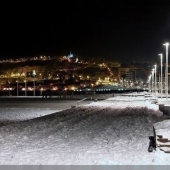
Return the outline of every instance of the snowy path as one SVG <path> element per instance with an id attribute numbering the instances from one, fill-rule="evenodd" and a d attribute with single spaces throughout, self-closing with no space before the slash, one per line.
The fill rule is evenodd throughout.
<path id="1" fill-rule="evenodd" d="M 149 141 L 148 136 L 152 135 L 152 123 L 156 122 L 160 119 L 155 114 L 155 113 L 159 114 L 161 112 L 141 106 L 139 107 L 137 102 L 137 107 L 127 107 L 125 102 L 124 104 L 126 107 L 119 108 L 119 106 L 107 101 L 102 101 L 83 106 L 62 111 L 34 119 L 16 123 L 14 124 L 4 126 L 0 128 L 0 139 L 1 143 L 0 148 L 2 152 L 0 154 L 0 164 L 45 164 L 43 165 L 52 164 L 59 165 L 82 164 L 86 165 L 99 164 L 130 164 L 157 164 L 154 160 L 155 153 L 148 153 L 147 149 Z"/>
<path id="2" fill-rule="evenodd" d="M 1 102 L 0 109 L 0 124 L 2 124 L 11 122 L 27 120 L 43 116 L 58 112 L 62 110 L 69 109 L 71 108 L 71 106 L 76 104 L 77 100 L 46 100 L 39 98 L 41 99 L 30 99 L 32 98 L 24 99 L 15 99 L 1 98 L 0 101 Z M 91 101 L 84 101 L 79 104 L 80 105 L 91 103 Z"/>

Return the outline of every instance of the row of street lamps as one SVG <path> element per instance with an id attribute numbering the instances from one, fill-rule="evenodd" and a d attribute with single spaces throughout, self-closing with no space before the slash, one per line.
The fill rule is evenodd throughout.
<path id="1" fill-rule="evenodd" d="M 155 96 L 157 96 L 157 75 L 156 77 L 157 70 L 157 66 L 155 63 L 155 67 L 156 68 L 152 69 L 152 72 L 150 76 L 149 77 L 149 87 L 153 93 L 154 90 L 155 92 Z M 169 43 L 164 43 L 166 44 L 162 44 L 166 46 L 166 57 L 165 72 L 165 83 L 164 87 L 165 91 L 166 99 L 168 99 L 168 88 L 169 90 L 168 86 L 169 88 L 168 83 L 168 49 Z M 162 82 L 163 84 L 162 75 L 162 66 L 163 54 L 161 53 L 162 54 L 157 54 L 160 56 L 161 60 L 161 73 L 159 83 L 159 92 L 161 95 L 161 99 L 162 97 L 162 92 L 163 94 L 162 88 L 163 90 Z M 152 78 L 152 83 L 150 86 L 151 80 Z M 153 85 L 154 83 L 155 87 Z M 154 77 L 155 74 L 155 79 Z"/>
<path id="2" fill-rule="evenodd" d="M 35 95 L 35 79 L 36 73 L 34 69 L 32 72 L 33 78 L 34 76 L 33 83 L 33 88 L 34 86 L 33 90 L 34 88 L 33 95 L 34 97 Z M 25 77 L 25 81 L 24 79 L 25 84 L 25 96 L 27 96 L 27 90 L 26 89 L 27 89 L 26 76 Z M 16 81 L 17 85 L 17 97 L 18 95 L 18 80 Z"/>

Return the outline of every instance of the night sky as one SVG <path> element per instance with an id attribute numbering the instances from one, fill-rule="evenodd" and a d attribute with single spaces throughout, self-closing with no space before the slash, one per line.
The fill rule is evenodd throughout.
<path id="1" fill-rule="evenodd" d="M 150 61 L 159 62 L 159 53 L 163 53 L 165 57 L 165 48 L 162 43 L 170 42 L 170 4 L 140 4 L 137 5 L 128 3 L 123 3 L 118 5 L 114 4 L 100 3 L 100 1 L 96 1 L 96 4 L 84 3 L 77 4 L 64 2 L 66 6 L 59 6 L 59 4 L 36 4 L 36 6 L 31 4 L 20 4 L 20 6 L 15 5 L 15 9 L 12 5 L 4 7 L 7 10 L 1 11 L 1 35 L 0 39 L 1 43 L 0 59 L 4 58 L 33 57 L 33 56 L 48 55 L 52 56 L 67 55 L 71 52 L 76 55 L 90 58 L 93 57 L 102 57 L 109 60 L 116 61 L 129 61 L 133 60 L 145 62 Z"/>

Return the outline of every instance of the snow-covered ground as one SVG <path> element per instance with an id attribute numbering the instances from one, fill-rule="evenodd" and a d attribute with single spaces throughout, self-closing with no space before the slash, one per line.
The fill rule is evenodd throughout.
<path id="1" fill-rule="evenodd" d="M 159 112 L 158 105 L 153 104 L 142 95 L 137 97 L 131 96 L 117 96 L 101 101 L 92 101 L 88 104 L 80 105 L 78 107 L 62 109 L 53 108 L 53 110 L 47 109 L 44 102 L 43 106 L 38 102 L 30 107 L 25 104 L 15 106 L 10 103 L 2 103 L 0 109 L 0 121 L 9 121 L 9 124 L 1 124 L 0 129 L 0 164 L 3 165 L 170 165 L 170 154 L 166 154 L 158 149 L 153 152 L 148 152 L 149 136 L 153 136 L 153 126 L 155 123 L 158 127 L 164 124 L 164 127 L 169 128 L 170 120 L 165 120 L 162 116 L 162 112 Z M 57 106 L 61 106 L 60 102 Z M 66 105 L 68 108 L 68 103 Z"/>

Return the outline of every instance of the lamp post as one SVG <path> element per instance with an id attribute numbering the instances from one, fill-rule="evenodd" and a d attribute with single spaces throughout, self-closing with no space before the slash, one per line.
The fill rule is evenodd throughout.
<path id="1" fill-rule="evenodd" d="M 152 69 L 152 95 L 153 93 L 154 89 L 153 91 L 154 87 L 154 69 Z"/>
<path id="2" fill-rule="evenodd" d="M 33 89 L 34 88 L 33 92 L 33 96 L 35 96 L 35 80 L 33 80 L 33 87 L 34 85 Z"/>
<path id="3" fill-rule="evenodd" d="M 161 54 L 157 54 L 160 55 L 161 61 L 161 74 L 160 85 L 161 91 L 160 89 L 161 93 L 161 99 L 162 97 L 162 61 L 163 57 L 162 52 Z"/>
<path id="4" fill-rule="evenodd" d="M 18 80 L 16 81 L 17 85 L 17 97 L 18 95 Z"/>
<path id="5" fill-rule="evenodd" d="M 157 94 L 157 82 L 156 71 L 157 65 L 155 63 L 155 97 Z"/>
<path id="6" fill-rule="evenodd" d="M 151 90 L 151 75 L 150 73 L 148 80 L 148 89 L 150 93 Z"/>
<path id="7" fill-rule="evenodd" d="M 25 97 L 27 94 L 27 89 L 26 91 L 27 87 L 26 82 L 26 76 L 24 81 L 25 83 Z"/>
<path id="8" fill-rule="evenodd" d="M 10 95 L 10 82 L 8 82 L 9 84 L 9 97 Z"/>
<path id="9" fill-rule="evenodd" d="M 34 95 L 35 97 L 35 80 L 34 78 L 33 80 L 34 92 L 33 96 Z M 33 70 L 32 73 L 33 77 L 35 78 L 36 74 L 35 70 Z"/>
<path id="10" fill-rule="evenodd" d="M 165 76 L 165 87 L 166 99 L 168 99 L 168 49 L 169 43 L 164 43 L 166 44 L 162 44 L 166 46 L 166 63 Z"/>

